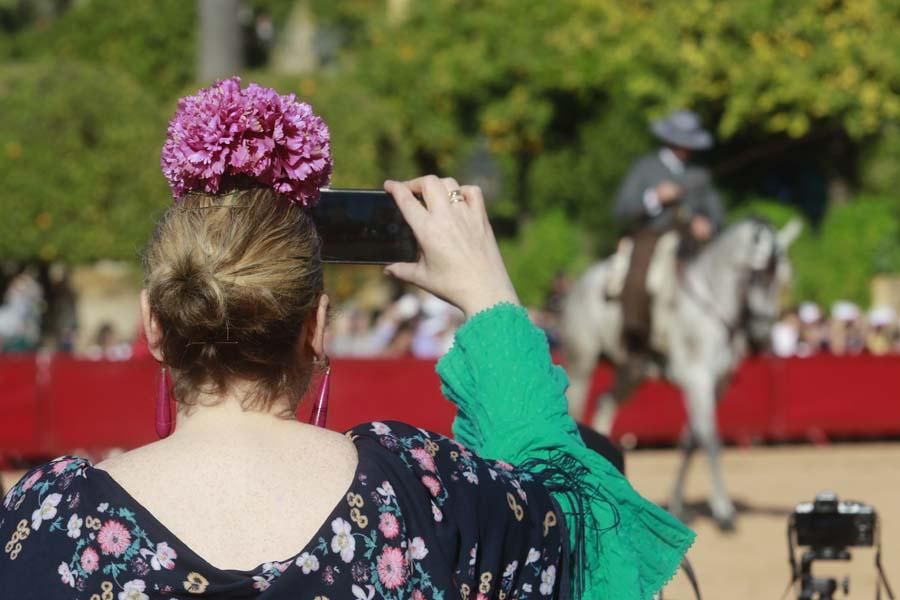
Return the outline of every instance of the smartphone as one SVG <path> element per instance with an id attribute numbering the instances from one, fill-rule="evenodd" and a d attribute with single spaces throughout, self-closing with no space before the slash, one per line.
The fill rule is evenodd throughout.
<path id="1" fill-rule="evenodd" d="M 322 242 L 321 254 L 323 262 L 334 263 L 385 264 L 400 262 L 417 262 L 419 254 L 418 244 L 411 229 L 404 219 L 393 198 L 382 190 L 338 189 L 322 188 L 319 199 L 312 209 L 311 214 Z"/>

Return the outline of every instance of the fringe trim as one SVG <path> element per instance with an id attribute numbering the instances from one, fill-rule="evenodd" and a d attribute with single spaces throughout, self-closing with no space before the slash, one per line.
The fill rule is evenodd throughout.
<path id="1" fill-rule="evenodd" d="M 546 459 L 530 458 L 517 466 L 531 473 L 550 493 L 565 496 L 574 510 L 564 514 L 571 525 L 570 538 L 574 538 L 574 544 L 571 550 L 571 579 L 574 598 L 582 598 L 585 588 L 585 574 L 591 571 L 591 562 L 586 550 L 587 546 L 587 537 L 589 533 L 597 538 L 605 532 L 617 528 L 621 521 L 617 505 L 601 490 L 599 485 L 591 485 L 586 482 L 591 471 L 580 461 L 568 453 L 561 451 L 550 451 Z M 608 527 L 601 527 L 587 516 L 591 514 L 587 505 L 597 501 L 604 502 L 609 506 L 614 517 L 613 523 Z"/>

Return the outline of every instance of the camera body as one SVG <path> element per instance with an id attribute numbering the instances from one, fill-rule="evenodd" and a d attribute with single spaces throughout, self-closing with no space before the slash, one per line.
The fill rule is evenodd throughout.
<path id="1" fill-rule="evenodd" d="M 875 534 L 877 523 L 877 515 L 874 508 L 861 502 L 849 501 L 840 501 L 834 492 L 820 492 L 813 502 L 800 503 L 795 509 L 793 516 L 793 523 L 796 534 L 796 542 L 798 546 L 806 546 L 816 549 L 832 549 L 836 550 L 852 547 L 870 547 L 876 544 Z"/>

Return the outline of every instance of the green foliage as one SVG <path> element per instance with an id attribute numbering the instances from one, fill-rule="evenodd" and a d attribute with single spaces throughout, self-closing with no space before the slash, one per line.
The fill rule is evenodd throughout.
<path id="1" fill-rule="evenodd" d="M 9 63 L 0 68 L 0 178 L 4 184 L 0 200 L 0 256 L 7 260 L 28 261 L 34 260 L 78 262 L 102 258 L 135 259 L 169 195 L 158 167 L 158 153 L 165 131 L 165 119 L 157 105 L 134 80 L 118 72 L 73 62 L 49 62 Z"/>
<path id="2" fill-rule="evenodd" d="M 895 198 L 865 197 L 850 203 L 833 206 L 818 231 L 812 231 L 808 225 L 789 251 L 794 275 L 792 295 L 793 301 L 813 300 L 826 307 L 838 299 L 848 299 L 866 306 L 869 302 L 871 278 L 878 273 L 900 273 L 900 202 Z M 782 226 L 792 218 L 800 218 L 799 213 L 784 205 L 770 201 L 758 200 L 746 205 L 733 215 L 736 219 L 751 215 L 766 217 L 777 226 Z"/>
<path id="3" fill-rule="evenodd" d="M 586 245 L 583 232 L 559 210 L 554 210 L 545 213 L 524 226 L 517 240 L 501 242 L 501 250 L 511 278 L 523 303 L 529 306 L 542 306 L 553 279 L 557 273 L 577 274 L 587 266 Z"/>
<path id="4" fill-rule="evenodd" d="M 856 137 L 876 132 L 884 122 L 900 118 L 900 99 L 897 94 L 900 79 L 900 41 L 895 33 L 900 17 L 900 5 L 892 0 L 813 0 L 805 2 L 782 2 L 778 0 L 745 0 L 726 2 L 689 0 L 657 4 L 653 10 L 629 10 L 624 16 L 623 40 L 613 58 L 625 58 L 615 67 L 625 78 L 625 86 L 634 99 L 656 107 L 684 105 L 706 107 L 721 115 L 718 130 L 724 138 L 757 129 L 800 137 L 819 127 L 839 125 Z"/>
<path id="5" fill-rule="evenodd" d="M 894 194 L 900 194 L 900 125 L 895 124 L 885 128 L 881 135 L 875 139 L 866 148 L 861 179 L 865 190 L 872 193 L 881 195 Z"/>
<path id="6" fill-rule="evenodd" d="M 196 29 L 196 2 L 192 0 L 154 0 L 150 2 L 123 2 L 119 0 L 86 0 L 76 3 L 56 19 L 39 22 L 37 26 L 24 30 L 7 43 L 4 53 L 8 58 L 20 60 L 40 59 L 84 62 L 100 65 L 107 69 L 124 72 L 134 80 L 146 85 L 146 92 L 160 99 L 167 99 L 192 81 L 194 77 Z"/>
<path id="7" fill-rule="evenodd" d="M 729 214 L 729 222 L 733 223 L 746 218 L 759 218 L 766 219 L 778 228 L 785 226 L 791 219 L 804 219 L 798 210 L 786 204 L 763 198 L 754 198 L 742 204 Z M 802 236 L 806 236 L 810 233 L 809 225 L 805 223 Z"/>

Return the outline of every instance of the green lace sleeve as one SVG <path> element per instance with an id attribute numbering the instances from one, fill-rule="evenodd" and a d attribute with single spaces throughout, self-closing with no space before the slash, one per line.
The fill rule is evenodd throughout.
<path id="1" fill-rule="evenodd" d="M 503 303 L 474 316 L 458 330 L 452 350 L 436 365 L 444 394 L 459 407 L 453 431 L 457 439 L 486 458 L 501 459 L 537 473 L 565 513 L 575 559 L 573 582 L 580 598 L 614 598 L 618 600 L 647 600 L 662 588 L 675 573 L 695 534 L 659 507 L 640 496 L 606 459 L 585 447 L 568 412 L 565 394 L 568 381 L 564 370 L 552 364 L 545 335 L 529 321 L 525 309 Z"/>

